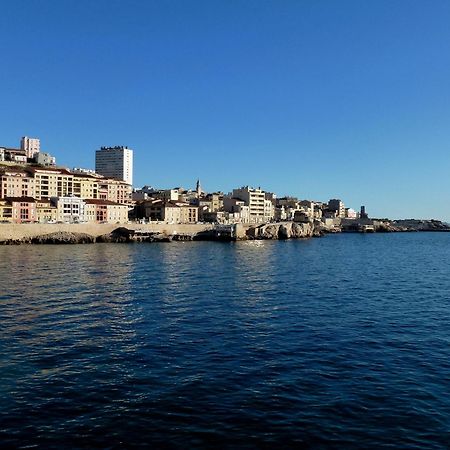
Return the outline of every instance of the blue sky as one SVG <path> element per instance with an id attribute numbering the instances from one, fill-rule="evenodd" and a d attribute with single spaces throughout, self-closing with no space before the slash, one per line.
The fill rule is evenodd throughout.
<path id="1" fill-rule="evenodd" d="M 192 187 L 199 176 L 205 189 L 227 191 L 242 185 L 260 186 L 281 196 L 287 194 L 323 201 L 337 196 L 356 209 L 363 203 L 372 216 L 450 219 L 450 2 L 446 0 L 362 0 L 185 1 L 0 0 L 0 145 L 16 146 L 23 135 L 41 138 L 42 149 L 55 155 L 61 165 L 93 168 L 95 149 L 103 145 L 127 145 L 135 150 L 135 186 Z"/>

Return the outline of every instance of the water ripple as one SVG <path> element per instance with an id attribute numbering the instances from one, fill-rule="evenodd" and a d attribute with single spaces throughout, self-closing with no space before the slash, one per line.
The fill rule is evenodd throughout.
<path id="1" fill-rule="evenodd" d="M 233 244 L 189 243 L 143 245 L 27 246 L 0 248 L 1 295 L 0 305 L 0 441 L 5 448 L 108 448 L 152 446 L 158 448 L 220 448 L 409 449 L 447 449 L 450 441 L 450 349 L 449 278 L 450 234 L 416 234 L 331 236 L 307 241 L 247 242 Z"/>

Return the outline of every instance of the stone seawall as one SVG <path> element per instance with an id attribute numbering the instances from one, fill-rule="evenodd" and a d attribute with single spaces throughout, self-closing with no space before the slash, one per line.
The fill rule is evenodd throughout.
<path id="1" fill-rule="evenodd" d="M 96 238 L 100 236 L 109 234 L 114 230 L 120 227 L 125 227 L 130 230 L 140 230 L 151 233 L 158 233 L 166 235 L 172 235 L 176 234 L 185 235 L 192 235 L 209 230 L 213 228 L 213 224 L 172 224 L 155 223 L 151 224 L 56 224 L 0 224 L 0 242 L 27 240 L 41 236 L 58 233 L 72 233 L 92 236 Z"/>
<path id="2" fill-rule="evenodd" d="M 250 239 L 284 239 L 307 238 L 319 235 L 313 223 L 303 223 L 284 222 L 278 223 L 255 225 L 172 224 L 157 223 L 143 224 L 7 224 L 0 224 L 0 244 L 68 244 L 105 242 L 155 242 L 205 240 L 222 241 L 230 241 Z"/>

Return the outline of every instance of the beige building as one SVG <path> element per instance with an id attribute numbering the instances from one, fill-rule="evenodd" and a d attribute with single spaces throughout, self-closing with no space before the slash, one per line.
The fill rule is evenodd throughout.
<path id="1" fill-rule="evenodd" d="M 65 169 L 35 168 L 29 170 L 31 170 L 34 175 L 35 185 L 35 198 L 37 199 L 55 197 L 64 197 L 73 195 L 73 175 Z"/>
<path id="2" fill-rule="evenodd" d="M 58 210 L 56 206 L 51 203 L 50 199 L 42 199 L 36 201 L 36 220 L 40 223 L 55 223 L 58 219 Z"/>
<path id="3" fill-rule="evenodd" d="M 35 197 L 35 180 L 29 173 L 21 169 L 5 167 L 0 172 L 0 198 L 11 197 Z"/>
<path id="4" fill-rule="evenodd" d="M 29 158 L 33 158 L 36 154 L 40 152 L 40 140 L 36 138 L 32 138 L 25 136 L 21 138 L 21 150 L 24 150 L 26 153 L 26 157 Z"/>
<path id="5" fill-rule="evenodd" d="M 98 187 L 98 198 L 102 200 L 107 200 L 115 203 L 131 205 L 132 203 L 132 185 L 120 180 L 108 178 L 104 178 L 99 180 Z"/>
<path id="6" fill-rule="evenodd" d="M 141 218 L 145 218 L 154 221 L 162 221 L 168 223 L 183 224 L 192 223 L 198 223 L 198 207 L 187 203 L 177 202 L 168 202 L 158 199 L 156 200 L 149 200 L 142 202 L 139 206 L 140 214 Z"/>
<path id="7" fill-rule="evenodd" d="M 72 194 L 78 197 L 85 199 L 97 199 L 99 195 L 99 178 L 94 176 L 79 174 L 73 174 L 72 184 Z"/>
<path id="8" fill-rule="evenodd" d="M 12 222 L 13 218 L 12 207 L 11 202 L 5 199 L 0 199 L 0 221 L 5 222 Z"/>
<path id="9" fill-rule="evenodd" d="M 93 199 L 87 199 L 85 202 L 85 219 L 87 222 L 108 223 L 128 223 L 128 206 L 123 204 L 114 203 L 107 200 Z"/>
<path id="10" fill-rule="evenodd" d="M 241 188 L 233 190 L 232 197 L 243 201 L 245 205 L 249 207 L 249 222 L 254 223 L 259 223 L 271 221 L 274 217 L 274 209 L 272 201 L 266 198 L 267 193 L 260 189 L 256 189 L 246 186 Z"/>
<path id="11" fill-rule="evenodd" d="M 250 223 L 250 206 L 246 205 L 244 201 L 237 198 L 233 198 L 226 196 L 223 199 L 223 206 L 224 210 L 228 213 L 224 219 L 233 220 L 239 223 Z"/>

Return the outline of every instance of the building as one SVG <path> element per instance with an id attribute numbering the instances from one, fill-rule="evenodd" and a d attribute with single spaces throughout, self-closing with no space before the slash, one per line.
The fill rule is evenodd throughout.
<path id="1" fill-rule="evenodd" d="M 123 204 L 114 203 L 107 200 L 93 199 L 85 199 L 85 221 L 89 222 L 106 223 L 128 223 L 128 206 Z"/>
<path id="2" fill-rule="evenodd" d="M 73 174 L 64 169 L 40 168 L 32 168 L 28 170 L 34 175 L 35 185 L 35 198 L 38 199 L 44 198 L 63 197 L 71 196 L 74 194 L 73 189 Z"/>
<path id="3" fill-rule="evenodd" d="M 12 222 L 15 223 L 37 222 L 36 209 L 36 199 L 29 197 L 12 197 L 4 199 L 11 205 L 12 215 Z"/>
<path id="4" fill-rule="evenodd" d="M 245 205 L 249 207 L 249 221 L 253 223 L 261 223 L 273 220 L 274 216 L 274 210 L 272 200 L 266 199 L 266 192 L 260 189 L 261 188 L 256 189 L 247 186 L 233 190 L 232 197 L 243 201 Z M 224 203 L 225 205 L 225 198 Z"/>
<path id="5" fill-rule="evenodd" d="M 246 205 L 244 201 L 239 199 L 230 197 L 228 196 L 224 196 L 223 201 L 223 205 L 224 211 L 228 213 L 228 219 L 234 220 L 240 223 L 250 223 L 250 209 L 248 205 Z"/>
<path id="6" fill-rule="evenodd" d="M 52 201 L 56 205 L 57 209 L 57 218 L 59 222 L 70 223 L 76 223 L 85 222 L 85 201 L 77 197 L 73 196 L 67 196 L 65 197 L 53 198 Z"/>
<path id="7" fill-rule="evenodd" d="M 40 165 L 45 166 L 55 166 L 56 164 L 56 158 L 48 153 L 42 152 L 38 152 L 32 158 L 34 162 Z"/>
<path id="8" fill-rule="evenodd" d="M 0 221 L 3 222 L 12 222 L 13 213 L 12 212 L 12 206 L 10 202 L 8 200 L 4 199 L 0 199 Z"/>
<path id="9" fill-rule="evenodd" d="M 328 210 L 329 210 L 336 213 L 336 217 L 341 218 L 345 218 L 346 214 L 345 210 L 345 206 L 343 202 L 339 199 L 330 199 L 328 203 Z"/>
<path id="10" fill-rule="evenodd" d="M 58 219 L 58 210 L 56 206 L 48 199 L 41 199 L 36 201 L 36 218 L 37 222 L 42 223 L 55 223 Z"/>
<path id="11" fill-rule="evenodd" d="M 114 203 L 125 204 L 132 205 L 132 186 L 124 181 L 108 178 L 103 178 L 98 180 L 98 198 L 104 200 L 110 201 Z"/>
<path id="12" fill-rule="evenodd" d="M 155 200 L 149 200 L 141 202 L 140 204 L 136 206 L 137 218 L 143 218 L 148 219 L 151 221 L 162 221 L 168 223 L 181 224 L 198 223 L 198 207 L 182 202 L 166 201 L 159 199 Z"/>
<path id="13" fill-rule="evenodd" d="M 360 215 L 358 216 L 362 219 L 367 219 L 368 217 L 368 215 L 366 211 L 365 206 L 361 206 L 360 211 Z"/>
<path id="14" fill-rule="evenodd" d="M 85 199 L 97 199 L 99 194 L 99 178 L 94 176 L 79 173 L 72 175 L 72 190 L 71 194 L 78 197 Z"/>
<path id="15" fill-rule="evenodd" d="M 8 167 L 0 169 L 0 198 L 13 197 L 35 197 L 35 180 L 28 172 L 20 168 Z"/>
<path id="16" fill-rule="evenodd" d="M 20 149 L 14 148 L 10 148 L 2 147 L 0 150 L 0 159 L 3 161 L 12 162 L 20 164 L 26 164 L 27 162 L 27 156 L 25 151 Z"/>
<path id="17" fill-rule="evenodd" d="M 21 150 L 25 151 L 27 159 L 28 158 L 34 158 L 35 155 L 40 152 L 40 140 L 36 138 L 32 138 L 25 136 L 21 138 Z"/>
<path id="18" fill-rule="evenodd" d="M 129 185 L 133 185 L 133 150 L 123 146 L 116 146 L 114 147 L 101 147 L 101 149 L 96 151 L 95 168 L 96 173 L 108 177 L 114 178 L 125 181 Z"/>

